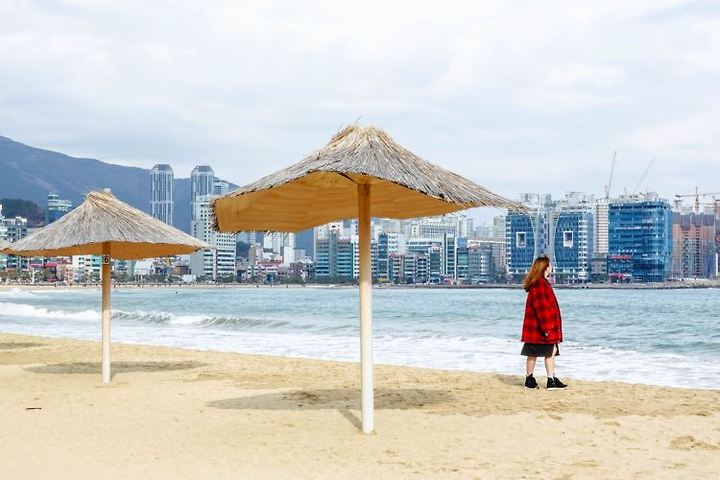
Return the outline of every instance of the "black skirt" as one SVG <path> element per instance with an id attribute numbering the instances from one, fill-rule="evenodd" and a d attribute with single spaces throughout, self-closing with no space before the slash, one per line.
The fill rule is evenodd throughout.
<path id="1" fill-rule="evenodd" d="M 557 346 L 557 353 L 554 355 L 556 356 L 560 355 L 559 346 L 558 344 L 546 344 L 528 343 L 524 343 L 521 353 L 521 355 L 531 357 L 549 357 L 553 356 L 553 349 Z"/>

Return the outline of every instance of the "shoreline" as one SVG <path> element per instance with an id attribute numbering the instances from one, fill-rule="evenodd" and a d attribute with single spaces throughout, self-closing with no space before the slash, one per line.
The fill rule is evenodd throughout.
<path id="1" fill-rule="evenodd" d="M 311 283 L 301 284 L 249 284 L 239 283 L 217 284 L 191 284 L 147 283 L 143 284 L 131 283 L 118 283 L 112 282 L 112 289 L 231 289 L 235 288 L 242 289 L 256 288 L 271 289 L 333 288 L 342 289 L 358 289 L 356 284 Z M 707 282 L 673 282 L 640 284 L 612 284 L 602 283 L 580 284 L 554 284 L 553 288 L 566 290 L 675 290 L 698 289 L 715 289 L 720 288 L 720 281 L 711 281 Z M 373 284 L 373 289 L 416 289 L 459 290 L 492 289 L 500 289 L 517 290 L 523 288 L 521 284 L 490 284 L 468 285 L 436 285 L 414 284 L 407 285 L 383 284 Z M 2 283 L 0 287 L 0 291 L 6 291 L 15 288 L 26 289 L 53 290 L 100 289 L 101 283 L 68 284 L 62 283 L 48 284 Z"/>
<path id="2" fill-rule="evenodd" d="M 100 343 L 0 333 L 0 407 L 4 412 L 0 458 L 0 468 L 10 478 L 56 478 L 252 478 L 267 479 L 352 478 L 548 478 L 547 465 L 570 478 L 712 478 L 720 466 L 720 391 L 570 380 L 568 391 L 525 390 L 520 376 L 375 365 L 376 432 L 366 436 L 359 431 L 359 364 L 113 343 L 113 381 L 107 386 L 100 382 Z M 537 432 L 554 431 L 538 443 Z M 530 450 L 537 461 L 527 462 Z"/>

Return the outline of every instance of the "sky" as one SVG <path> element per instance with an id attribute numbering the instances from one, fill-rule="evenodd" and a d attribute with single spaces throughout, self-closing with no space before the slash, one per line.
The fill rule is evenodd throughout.
<path id="1" fill-rule="evenodd" d="M 515 198 L 522 192 L 546 192 L 558 197 L 572 190 L 603 196 L 615 150 L 617 159 L 611 194 L 652 190 L 671 200 L 676 193 L 720 192 L 720 4 L 716 0 L 491 1 L 367 1 L 350 3 L 333 1 L 138 1 L 86 0 L 44 1 L 0 0 L 0 134 L 33 146 L 114 163 L 150 168 L 157 163 L 171 163 L 177 177 L 188 177 L 195 164 L 210 164 L 220 177 L 242 185 L 297 162 L 326 143 L 334 133 L 347 124 L 379 125 L 412 152 L 508 197 Z"/>

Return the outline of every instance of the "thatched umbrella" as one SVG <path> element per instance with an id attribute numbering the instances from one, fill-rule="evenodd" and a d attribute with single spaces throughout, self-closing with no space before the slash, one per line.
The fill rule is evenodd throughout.
<path id="1" fill-rule="evenodd" d="M 371 308 L 370 217 L 396 218 L 402 219 L 444 214 L 473 207 L 492 206 L 513 209 L 523 209 L 522 205 L 497 195 L 466 179 L 423 160 L 398 144 L 384 131 L 375 127 L 351 126 L 337 133 L 325 147 L 311 154 L 297 164 L 270 175 L 215 200 L 213 206 L 218 231 L 262 230 L 296 232 L 331 221 L 357 217 L 359 221 L 361 365 L 362 407 L 362 429 L 366 434 L 373 430 L 373 400 Z"/>
<path id="2" fill-rule="evenodd" d="M 211 247 L 205 243 L 178 230 L 117 199 L 107 190 L 88 193 L 84 203 L 58 220 L 29 236 L 10 245 L 3 253 L 24 256 L 102 255 L 102 370 L 104 383 L 110 383 L 110 259 L 114 257 L 120 259 L 135 259 L 184 254 Z"/>

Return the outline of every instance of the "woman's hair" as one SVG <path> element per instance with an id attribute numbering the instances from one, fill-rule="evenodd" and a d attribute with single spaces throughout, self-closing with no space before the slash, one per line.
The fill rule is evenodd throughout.
<path id="1" fill-rule="evenodd" d="M 539 279 L 544 277 L 544 273 L 550 263 L 549 258 L 544 255 L 535 259 L 529 271 L 524 280 L 523 285 L 525 291 L 529 291 L 530 289 Z"/>

